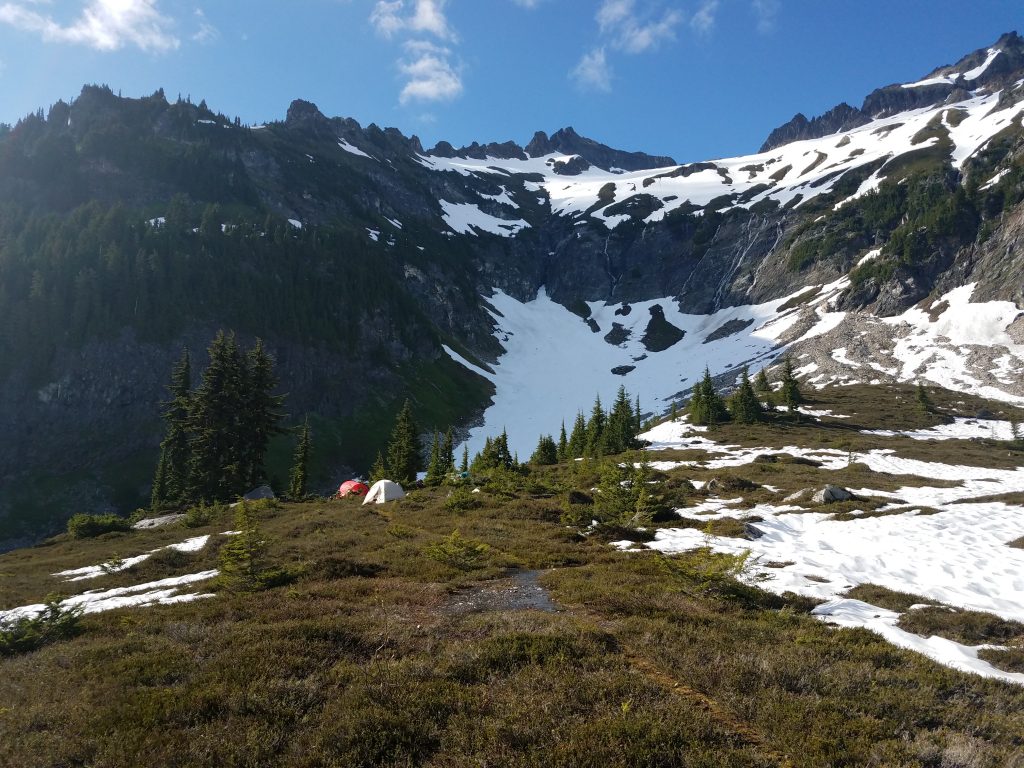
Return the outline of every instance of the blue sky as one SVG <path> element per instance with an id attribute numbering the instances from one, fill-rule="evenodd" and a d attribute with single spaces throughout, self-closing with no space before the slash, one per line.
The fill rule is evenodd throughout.
<path id="1" fill-rule="evenodd" d="M 428 147 L 442 138 L 459 146 L 474 141 L 528 141 L 535 129 L 550 132 L 565 126 L 614 146 L 691 161 L 754 152 L 771 129 L 800 111 L 811 117 L 844 100 L 856 105 L 876 86 L 914 79 L 1014 29 L 1024 29 L 1024 6 L 1007 0 L 837 1 L 809 0 L 190 0 L 0 0 L 0 121 L 13 122 L 30 111 L 76 95 L 84 83 L 103 83 L 134 97 L 163 87 L 170 98 L 186 94 L 248 124 L 282 118 L 294 97 L 315 101 L 323 112 L 418 134 Z"/>

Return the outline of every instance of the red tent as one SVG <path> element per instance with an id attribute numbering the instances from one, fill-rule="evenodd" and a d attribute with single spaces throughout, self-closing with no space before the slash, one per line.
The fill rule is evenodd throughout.
<path id="1" fill-rule="evenodd" d="M 348 480 L 341 484 L 338 491 L 338 497 L 344 497 L 350 495 L 364 496 L 369 491 L 369 487 L 364 483 L 358 480 Z"/>

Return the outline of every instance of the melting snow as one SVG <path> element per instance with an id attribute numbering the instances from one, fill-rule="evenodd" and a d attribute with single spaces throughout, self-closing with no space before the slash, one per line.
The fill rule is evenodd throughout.
<path id="1" fill-rule="evenodd" d="M 542 288 L 534 300 L 524 303 L 498 290 L 489 300 L 496 325 L 495 334 L 506 350 L 487 377 L 497 388 L 492 405 L 485 411 L 483 424 L 471 430 L 468 443 L 471 454 L 481 449 L 485 438 L 509 429 L 510 448 L 525 456 L 532 452 L 539 434 L 556 430 L 563 418 L 570 427 L 577 410 L 589 408 L 596 393 L 609 405 L 620 383 L 641 397 L 643 407 L 661 414 L 687 394 L 708 365 L 713 372 L 766 362 L 777 355 L 780 341 L 799 319 L 802 308 L 778 310 L 790 297 L 783 297 L 764 304 L 724 308 L 711 315 L 682 314 L 671 297 L 632 303 L 629 315 L 616 314 L 622 305 L 588 302 L 591 318 L 600 329 L 596 333 L 576 315 L 550 299 Z M 660 305 L 667 321 L 686 333 L 680 341 L 662 352 L 650 353 L 641 341 L 653 306 Z M 728 321 L 754 319 L 754 323 L 739 333 L 704 344 L 707 335 Z M 631 334 L 626 341 L 614 346 L 603 338 L 618 323 Z M 824 288 L 821 301 L 838 294 L 847 283 L 840 280 Z M 818 323 L 831 327 L 841 321 L 843 313 L 825 313 Z M 454 354 L 452 358 L 478 373 L 478 369 Z"/>
<path id="2" fill-rule="evenodd" d="M 371 156 L 346 140 L 339 137 L 338 142 L 338 146 L 345 151 L 351 154 L 364 157 L 371 159 L 376 159 Z"/>
<path id="3" fill-rule="evenodd" d="M 1024 684 L 1024 675 L 1005 673 L 976 658 L 978 647 L 964 646 L 937 638 L 921 638 L 894 627 L 898 615 L 840 596 L 855 585 L 869 583 L 921 595 L 959 608 L 990 612 L 1011 620 L 1024 621 L 1024 551 L 1006 546 L 1024 532 L 1024 508 L 1000 502 L 970 501 L 984 496 L 1024 491 L 1024 468 L 1010 469 L 950 465 L 903 458 L 888 449 L 850 455 L 832 449 L 768 448 L 743 449 L 714 443 L 683 422 L 665 422 L 642 436 L 656 447 L 682 449 L 701 447 L 723 457 L 700 464 L 708 468 L 745 465 L 761 454 L 783 452 L 825 460 L 824 469 L 844 467 L 849 460 L 865 463 L 873 472 L 960 481 L 956 488 L 904 487 L 893 493 L 854 488 L 855 495 L 889 497 L 902 513 L 837 521 L 828 512 L 807 512 L 796 507 L 761 504 L 752 509 L 729 508 L 729 500 L 711 498 L 678 513 L 746 518 L 756 515 L 763 519 L 752 524 L 762 535 L 754 540 L 709 536 L 695 529 L 659 529 L 647 547 L 670 554 L 708 545 L 719 551 L 737 553 L 749 550 L 755 558 L 751 577 L 768 579 L 761 586 L 777 593 L 790 591 L 829 601 L 815 611 L 824 619 L 840 624 L 870 628 L 898 645 L 918 651 L 944 664 L 982 675 Z M 961 420 L 945 429 L 963 435 L 974 430 L 971 420 Z M 780 568 L 767 568 L 757 562 L 793 563 Z M 938 510 L 935 514 L 918 515 L 918 506 Z M 677 466 L 693 465 L 697 462 L 672 462 Z"/>
<path id="4" fill-rule="evenodd" d="M 60 607 L 64 609 L 79 608 L 85 613 L 94 613 L 126 607 L 179 603 L 214 596 L 210 594 L 189 593 L 178 594 L 181 587 L 212 579 L 218 575 L 218 570 L 211 570 L 137 585 L 106 590 L 92 590 L 60 601 Z M 46 607 L 42 604 L 34 604 L 0 612 L 0 626 L 24 618 L 39 615 Z"/>
<path id="5" fill-rule="evenodd" d="M 474 230 L 480 230 L 504 237 L 514 236 L 519 230 L 530 227 L 528 223 L 523 219 L 510 220 L 502 219 L 483 212 L 476 205 L 469 203 L 452 203 L 441 199 L 440 204 L 443 210 L 443 217 L 448 226 L 457 233 L 475 235 L 479 234 Z"/>

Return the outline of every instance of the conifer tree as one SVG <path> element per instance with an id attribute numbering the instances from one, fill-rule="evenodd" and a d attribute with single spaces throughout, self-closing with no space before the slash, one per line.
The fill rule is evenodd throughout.
<path id="1" fill-rule="evenodd" d="M 724 421 L 728 414 L 723 401 L 715 388 L 708 368 L 706 367 L 702 381 L 696 385 L 690 403 L 690 409 L 691 423 L 701 425 L 714 425 Z"/>
<path id="2" fill-rule="evenodd" d="M 918 380 L 916 387 L 915 397 L 919 410 L 924 414 L 930 414 L 934 412 L 934 406 L 924 384 Z"/>
<path id="3" fill-rule="evenodd" d="M 412 484 L 416 479 L 418 471 L 422 468 L 421 445 L 418 435 L 418 429 L 413 418 L 411 402 L 406 400 L 396 419 L 386 454 L 386 466 L 392 480 L 401 484 Z"/>
<path id="4" fill-rule="evenodd" d="M 464 447 L 462 458 L 460 466 L 460 472 L 464 473 L 469 471 L 469 458 L 468 443 Z"/>
<path id="5" fill-rule="evenodd" d="M 762 367 L 755 378 L 754 387 L 755 391 L 760 395 L 769 394 L 771 393 L 771 389 L 765 369 Z"/>
<path id="6" fill-rule="evenodd" d="M 568 443 L 568 449 L 572 458 L 582 458 L 586 449 L 586 424 L 584 416 L 582 412 L 578 411 Z"/>
<path id="7" fill-rule="evenodd" d="M 570 458 L 569 453 L 568 441 L 567 436 L 564 419 L 563 418 L 556 450 L 557 462 L 565 462 Z"/>
<path id="8" fill-rule="evenodd" d="M 263 580 L 266 570 L 266 543 L 250 510 L 248 503 L 243 501 L 236 507 L 233 527 L 236 532 L 221 548 L 219 556 L 220 582 L 230 591 L 252 591 L 264 586 Z"/>
<path id="9" fill-rule="evenodd" d="M 632 447 L 634 432 L 634 422 L 635 416 L 624 386 L 620 386 L 611 410 L 607 418 L 601 440 L 603 449 L 606 454 L 615 454 L 620 453 Z"/>
<path id="10" fill-rule="evenodd" d="M 732 419 L 738 423 L 749 424 L 755 423 L 762 418 L 762 406 L 756 395 L 749 379 L 747 368 L 742 370 L 741 383 L 731 397 L 729 407 Z"/>
<path id="11" fill-rule="evenodd" d="M 428 486 L 437 486 L 441 484 L 445 475 L 442 456 L 442 451 L 441 438 L 438 432 L 434 431 L 433 440 L 425 481 Z"/>
<path id="12" fill-rule="evenodd" d="M 248 353 L 245 361 L 244 408 L 240 421 L 240 439 L 242 450 L 242 472 L 249 490 L 265 482 L 264 457 L 272 436 L 283 432 L 278 425 L 284 414 L 280 411 L 285 396 L 272 394 L 278 384 L 274 371 L 273 359 L 265 352 L 262 340 L 257 339 L 254 346 Z"/>
<path id="13" fill-rule="evenodd" d="M 299 434 L 299 438 L 294 456 L 289 485 L 289 498 L 296 501 L 305 498 L 307 490 L 307 472 L 310 449 L 310 435 L 309 422 L 307 417 Z"/>
<path id="14" fill-rule="evenodd" d="M 558 460 L 556 444 L 551 436 L 541 435 L 539 439 L 537 447 L 530 459 L 530 464 L 541 465 L 551 465 L 556 464 Z"/>
<path id="15" fill-rule="evenodd" d="M 190 436 L 190 484 L 195 500 L 210 501 L 222 500 L 245 493 L 248 479 L 248 449 L 240 443 L 244 434 L 238 428 L 243 421 L 246 404 L 245 390 L 248 378 L 244 363 L 233 333 L 229 335 L 220 330 L 209 348 L 209 363 L 193 398 L 188 421 Z"/>
<path id="16" fill-rule="evenodd" d="M 191 406 L 191 362 L 187 347 L 172 372 L 169 388 L 170 400 L 164 403 L 163 417 L 167 427 L 164 440 L 161 444 L 161 454 L 154 485 L 152 502 L 154 507 L 181 504 L 191 500 L 189 476 L 190 445 L 189 426 L 189 413 Z"/>
<path id="17" fill-rule="evenodd" d="M 455 468 L 454 453 L 454 436 L 452 428 L 449 427 L 444 436 L 441 449 L 442 470 L 442 477 L 446 477 L 453 472 Z"/>
<path id="18" fill-rule="evenodd" d="M 603 445 L 602 440 L 605 428 L 607 418 L 602 406 L 599 393 L 595 399 L 591 414 L 586 426 L 586 436 L 585 451 L 586 455 L 593 457 L 598 456 L 602 451 Z"/>
<path id="19" fill-rule="evenodd" d="M 388 479 L 388 470 L 382 453 L 378 451 L 375 461 L 370 471 L 369 476 L 371 482 L 377 482 L 384 479 Z"/>
<path id="20" fill-rule="evenodd" d="M 166 448 L 162 446 L 156 472 L 152 486 L 151 495 L 150 508 L 155 511 L 163 508 L 167 500 L 167 489 L 166 485 L 167 477 L 167 453 Z"/>
<path id="21" fill-rule="evenodd" d="M 804 402 L 798 383 L 794 375 L 792 363 L 789 357 L 786 357 L 783 364 L 782 386 L 780 393 L 782 401 L 786 406 L 790 413 L 795 412 L 800 404 Z"/>
<path id="22" fill-rule="evenodd" d="M 638 394 L 635 399 L 634 421 L 633 430 L 634 437 L 643 431 L 642 416 L 641 417 L 640 398 Z"/>

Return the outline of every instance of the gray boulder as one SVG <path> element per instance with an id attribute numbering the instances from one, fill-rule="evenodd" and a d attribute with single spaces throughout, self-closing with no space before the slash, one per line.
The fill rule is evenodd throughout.
<path id="1" fill-rule="evenodd" d="M 812 501 L 819 504 L 825 504 L 848 500 L 853 498 L 853 494 L 849 491 L 836 485 L 829 484 L 813 495 Z"/>

